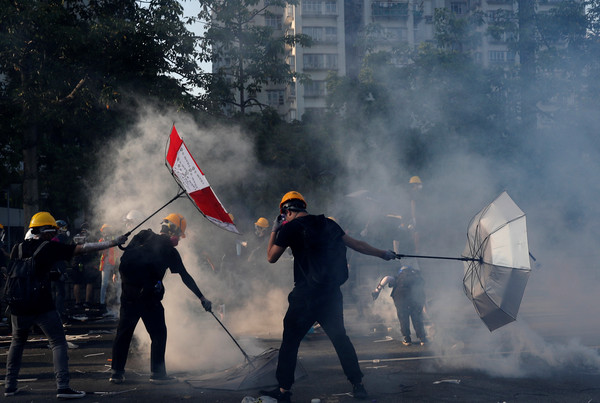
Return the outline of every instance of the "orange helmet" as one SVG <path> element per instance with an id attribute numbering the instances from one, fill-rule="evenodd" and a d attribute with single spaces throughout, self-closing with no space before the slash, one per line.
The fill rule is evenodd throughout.
<path id="1" fill-rule="evenodd" d="M 292 210 L 294 209 L 305 210 L 307 206 L 306 201 L 300 193 L 296 191 L 290 191 L 284 195 L 280 203 L 280 211 L 284 209 L 288 209 Z"/>
<path id="2" fill-rule="evenodd" d="M 187 225 L 185 218 L 181 215 L 176 213 L 171 213 L 163 219 L 162 223 L 163 229 L 166 227 L 168 232 L 174 235 L 180 236 L 181 238 L 185 238 L 185 232 Z"/>

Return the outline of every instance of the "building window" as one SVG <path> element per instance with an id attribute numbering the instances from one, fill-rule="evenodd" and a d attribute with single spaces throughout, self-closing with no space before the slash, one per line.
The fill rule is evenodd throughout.
<path id="1" fill-rule="evenodd" d="M 325 41 L 330 42 L 337 42 L 337 27 L 325 27 Z"/>
<path id="2" fill-rule="evenodd" d="M 314 41 L 318 42 L 323 41 L 323 31 L 322 27 L 302 27 L 303 33 L 311 37 Z"/>
<path id="3" fill-rule="evenodd" d="M 320 81 L 314 80 L 304 84 L 304 97 L 320 97 L 325 96 L 326 90 L 326 85 L 325 81 Z"/>
<path id="4" fill-rule="evenodd" d="M 325 1 L 325 14 L 327 14 L 332 15 L 337 14 L 337 2 L 335 1 Z"/>
<path id="5" fill-rule="evenodd" d="M 504 52 L 502 51 L 489 51 L 489 61 L 493 63 L 497 63 L 504 62 Z"/>
<path id="6" fill-rule="evenodd" d="M 284 105 L 284 91 L 282 90 L 267 90 L 267 101 L 269 106 L 275 106 Z"/>
<path id="7" fill-rule="evenodd" d="M 371 9 L 373 17 L 408 17 L 408 3 L 400 2 L 378 1 L 374 1 L 371 5 Z"/>
<path id="8" fill-rule="evenodd" d="M 303 27 L 303 33 L 309 36 L 316 42 L 337 42 L 337 27 Z"/>
<path id="9" fill-rule="evenodd" d="M 321 3 L 320 1 L 312 0 L 306 0 L 302 2 L 302 10 L 303 14 L 312 15 L 316 15 L 321 14 Z"/>
<path id="10" fill-rule="evenodd" d="M 304 54 L 303 59 L 304 69 L 337 69 L 337 54 Z"/>
<path id="11" fill-rule="evenodd" d="M 466 3 L 458 2 L 452 2 L 450 5 L 451 12 L 457 15 L 461 15 L 465 13 L 466 13 Z"/>
<path id="12" fill-rule="evenodd" d="M 271 27 L 276 30 L 281 30 L 282 28 L 282 17 L 279 15 L 274 15 L 270 14 L 265 16 L 265 25 Z"/>

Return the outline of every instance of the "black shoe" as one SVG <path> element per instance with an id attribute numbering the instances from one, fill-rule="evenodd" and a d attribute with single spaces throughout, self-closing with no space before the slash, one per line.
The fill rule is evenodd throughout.
<path id="1" fill-rule="evenodd" d="M 112 374 L 109 380 L 110 383 L 117 384 L 122 384 L 125 380 L 124 375 L 122 374 Z"/>
<path id="2" fill-rule="evenodd" d="M 57 398 L 72 399 L 83 398 L 86 394 L 86 392 L 73 390 L 72 388 L 63 388 L 57 390 Z"/>
<path id="3" fill-rule="evenodd" d="M 402 344 L 406 346 L 408 346 L 412 345 L 412 342 L 410 337 L 404 337 L 402 341 Z"/>
<path id="4" fill-rule="evenodd" d="M 278 387 L 270 391 L 262 390 L 258 392 L 262 395 L 268 396 L 277 399 L 278 402 L 291 402 L 291 397 L 292 393 L 289 391 L 281 392 L 280 388 Z"/>
<path id="5" fill-rule="evenodd" d="M 369 396 L 363 384 L 362 383 L 358 383 L 353 385 L 353 397 L 357 399 L 365 399 Z"/>
<path id="6" fill-rule="evenodd" d="M 425 337 L 423 338 L 421 338 L 420 341 L 421 346 L 425 346 L 425 345 L 429 344 L 429 340 Z"/>
<path id="7" fill-rule="evenodd" d="M 21 391 L 16 387 L 12 387 L 8 388 L 5 388 L 4 396 L 7 397 L 13 396 L 19 393 Z"/>
<path id="8" fill-rule="evenodd" d="M 177 383 L 178 382 L 177 378 L 165 375 L 160 376 L 154 375 L 152 375 L 149 380 L 150 382 L 151 383 L 159 385 L 164 385 L 168 384 Z"/>

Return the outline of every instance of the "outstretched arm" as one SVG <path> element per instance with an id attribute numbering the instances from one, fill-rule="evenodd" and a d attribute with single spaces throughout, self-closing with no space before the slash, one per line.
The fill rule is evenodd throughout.
<path id="1" fill-rule="evenodd" d="M 179 273 L 183 282 L 187 287 L 189 289 L 200 299 L 202 304 L 206 311 L 211 311 L 212 304 L 209 300 L 205 298 L 194 280 L 188 272 L 184 269 L 179 268 Z"/>
<path id="2" fill-rule="evenodd" d="M 376 248 L 372 246 L 366 242 L 356 239 L 352 237 L 347 234 L 345 234 L 342 238 L 346 246 L 362 254 L 379 257 L 385 260 L 390 260 L 396 257 L 393 252 L 380 249 Z"/>

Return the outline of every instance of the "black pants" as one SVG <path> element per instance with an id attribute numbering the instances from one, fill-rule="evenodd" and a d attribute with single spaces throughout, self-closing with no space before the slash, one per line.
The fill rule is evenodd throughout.
<path id="1" fill-rule="evenodd" d="M 280 347 L 276 377 L 281 388 L 289 390 L 294 382 L 294 374 L 296 366 L 298 349 L 303 338 L 314 323 L 318 322 L 330 339 L 335 349 L 345 374 L 349 381 L 353 384 L 361 382 L 363 375 L 360 369 L 357 356 L 353 345 L 346 333 L 343 317 L 343 298 L 339 287 L 323 291 L 316 292 L 312 290 L 301 289 L 296 287 L 288 296 L 289 306 L 283 322 L 284 327 L 282 343 Z"/>
<path id="2" fill-rule="evenodd" d="M 423 303 L 418 298 L 414 298 L 408 293 L 397 292 L 392 296 L 399 321 L 402 335 L 409 340 L 411 340 L 410 323 L 411 319 L 417 337 L 421 340 L 425 340 L 426 336 L 423 321 Z"/>
<path id="3" fill-rule="evenodd" d="M 120 315 L 116 336 L 114 340 L 112 354 L 112 363 L 111 367 L 114 373 L 119 374 L 123 374 L 132 337 L 137 324 L 141 318 L 151 338 L 151 371 L 153 376 L 166 376 L 165 359 L 167 332 L 163 306 L 159 300 L 143 299 L 133 301 L 121 300 Z"/>

